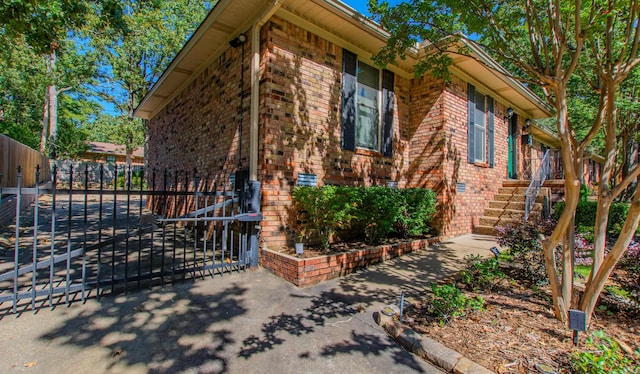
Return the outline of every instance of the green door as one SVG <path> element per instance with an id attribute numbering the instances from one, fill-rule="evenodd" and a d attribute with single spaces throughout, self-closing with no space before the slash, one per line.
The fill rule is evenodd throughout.
<path id="1" fill-rule="evenodd" d="M 508 121 L 509 122 L 508 129 L 509 127 L 508 136 L 508 179 L 517 179 L 517 118 L 517 114 L 514 113 Z"/>

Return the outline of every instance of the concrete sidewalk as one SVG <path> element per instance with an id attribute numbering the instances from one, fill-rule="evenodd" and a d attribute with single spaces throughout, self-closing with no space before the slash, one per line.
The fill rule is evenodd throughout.
<path id="1" fill-rule="evenodd" d="M 64 306 L 17 315 L 6 315 L 0 321 L 0 373 L 177 373 L 252 373 L 256 372 L 305 373 L 347 372 L 352 373 L 437 373 L 441 372 L 400 347 L 374 322 L 372 314 L 384 305 L 398 302 L 402 290 L 410 297 L 420 297 L 433 283 L 457 270 L 464 255 L 472 253 L 490 255 L 489 248 L 496 245 L 492 237 L 468 235 L 434 245 L 430 249 L 411 254 L 349 276 L 304 289 L 300 289 L 261 269 L 144 291 Z"/>

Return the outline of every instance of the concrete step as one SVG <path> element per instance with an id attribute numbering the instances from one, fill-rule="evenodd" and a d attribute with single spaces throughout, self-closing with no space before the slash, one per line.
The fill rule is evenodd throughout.
<path id="1" fill-rule="evenodd" d="M 522 202 L 526 201 L 526 196 L 523 194 L 495 194 L 493 198 L 494 201 L 505 201 Z"/>
<path id="2" fill-rule="evenodd" d="M 509 209 L 486 208 L 485 211 L 484 216 L 491 217 L 501 217 L 517 219 L 522 219 L 524 216 L 525 210 Z"/>
<path id="3" fill-rule="evenodd" d="M 473 232 L 473 233 L 483 235 L 488 235 L 495 236 L 497 232 L 496 228 L 492 226 L 489 226 L 479 225 L 474 227 Z"/>
<path id="4" fill-rule="evenodd" d="M 504 187 L 523 187 L 527 188 L 529 186 L 530 182 L 529 180 L 503 180 L 502 185 Z"/>
<path id="5" fill-rule="evenodd" d="M 525 202 L 526 200 L 526 195 L 522 194 L 495 194 L 493 200 L 496 201 L 504 201 L 521 202 Z M 544 202 L 544 196 L 542 195 L 538 195 L 535 201 L 540 203 Z"/>
<path id="6" fill-rule="evenodd" d="M 523 218 L 519 219 L 504 217 L 492 217 L 484 216 L 479 218 L 479 225 L 484 226 L 493 226 L 491 227 L 510 225 L 515 225 L 523 223 Z"/>
<path id="7" fill-rule="evenodd" d="M 524 211 L 525 207 L 525 202 L 523 201 L 519 202 L 499 201 L 494 200 L 489 202 L 489 208 L 497 209 L 501 209 L 520 210 Z"/>
<path id="8" fill-rule="evenodd" d="M 498 194 L 517 194 L 524 195 L 529 187 L 502 187 L 498 189 Z"/>

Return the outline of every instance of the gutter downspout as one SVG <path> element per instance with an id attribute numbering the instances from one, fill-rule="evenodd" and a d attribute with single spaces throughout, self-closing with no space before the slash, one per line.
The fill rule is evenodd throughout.
<path id="1" fill-rule="evenodd" d="M 273 15 L 281 6 L 280 0 L 274 0 L 272 4 L 253 25 L 251 32 L 251 45 L 252 49 L 251 68 L 250 74 L 251 76 L 251 91 L 250 114 L 250 135 L 249 168 L 249 180 L 253 180 L 257 181 L 258 163 L 258 156 L 259 148 L 258 144 L 259 134 L 259 91 L 260 55 L 260 29 Z"/>

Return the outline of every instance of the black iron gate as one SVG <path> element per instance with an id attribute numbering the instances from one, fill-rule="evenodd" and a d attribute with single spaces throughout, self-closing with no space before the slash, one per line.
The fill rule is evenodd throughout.
<path id="1" fill-rule="evenodd" d="M 65 173 L 53 168 L 51 183 L 28 188 L 21 186 L 21 169 L 17 187 L 0 188 L 0 210 L 3 209 L 2 198 L 10 194 L 15 201 L 15 221 L 0 228 L 3 238 L 0 242 L 0 311 L 13 312 L 70 302 L 91 297 L 188 279 L 221 276 L 226 273 L 245 270 L 248 266 L 257 266 L 259 225 L 262 218 L 260 211 L 260 184 L 246 179 L 246 172 L 237 172 L 232 179 L 227 177 L 212 178 L 185 173 L 155 172 L 145 175 L 144 170 L 99 164 L 91 169 L 86 163 L 79 173 L 71 168 Z M 20 211 L 20 199 L 34 195 L 38 198 L 28 209 Z M 40 170 L 35 170 L 37 181 Z"/>

